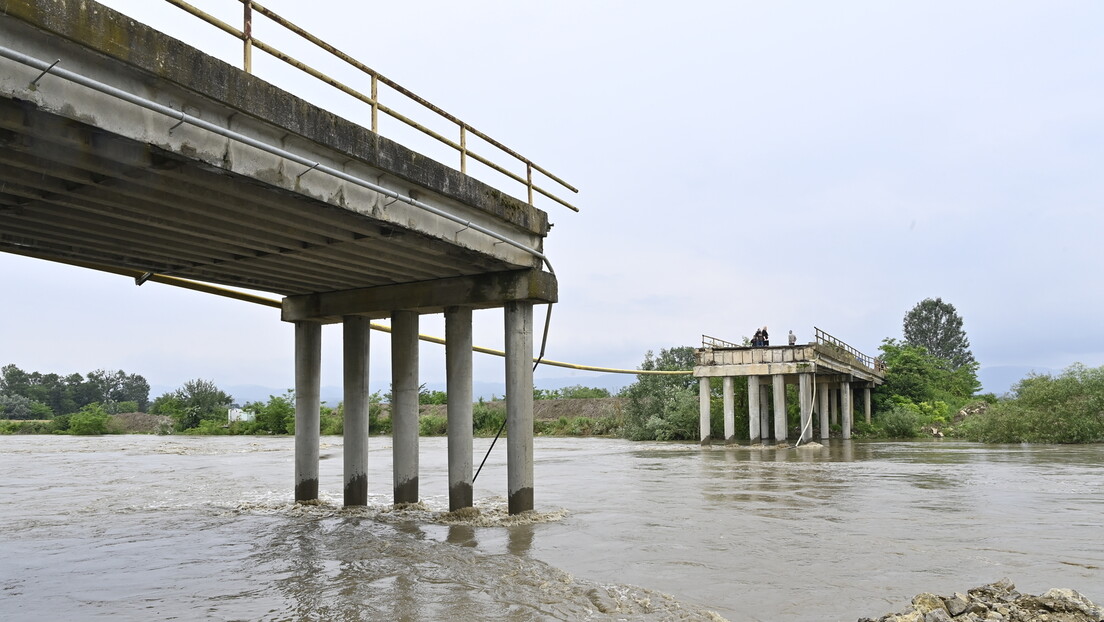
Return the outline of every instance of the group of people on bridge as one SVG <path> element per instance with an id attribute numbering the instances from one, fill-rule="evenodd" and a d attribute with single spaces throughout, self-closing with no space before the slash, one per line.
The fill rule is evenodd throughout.
<path id="1" fill-rule="evenodd" d="M 751 347 L 767 347 L 770 345 L 769 340 L 769 335 L 767 325 L 756 331 L 751 341 Z M 796 337 L 791 329 L 788 335 L 788 345 L 792 346 L 796 344 Z"/>

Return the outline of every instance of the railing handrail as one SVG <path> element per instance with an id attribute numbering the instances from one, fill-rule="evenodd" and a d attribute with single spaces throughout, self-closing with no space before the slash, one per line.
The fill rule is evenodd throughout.
<path id="1" fill-rule="evenodd" d="M 703 348 L 739 348 L 743 347 L 742 345 L 709 336 L 702 334 L 702 340 Z"/>
<path id="2" fill-rule="evenodd" d="M 869 368 L 875 368 L 875 359 L 859 351 L 851 346 L 815 326 L 814 329 L 817 343 L 831 345 L 841 349 L 855 356 L 858 361 Z"/>
<path id="3" fill-rule="evenodd" d="M 378 113 L 381 112 L 460 152 L 460 173 L 467 174 L 467 160 L 470 158 L 526 187 L 528 205 L 534 205 L 534 192 L 577 212 L 578 208 L 532 181 L 534 170 L 570 192 L 578 193 L 577 189 L 557 176 L 465 122 L 303 29 L 271 10 L 252 0 L 237 0 L 243 4 L 243 26 L 241 30 L 203 11 L 183 0 L 164 0 L 173 5 L 242 41 L 243 45 L 243 69 L 252 74 L 252 50 L 256 48 L 289 65 L 371 106 L 371 130 L 379 134 Z M 365 74 L 371 77 L 371 93 L 366 95 L 258 39 L 253 35 L 252 14 L 254 10 L 291 32 Z M 458 142 L 444 136 L 379 102 L 378 83 L 383 84 L 413 102 L 451 123 L 456 125 L 459 131 Z M 524 177 L 501 166 L 488 157 L 479 154 L 467 147 L 467 138 L 470 133 L 525 166 Z"/>

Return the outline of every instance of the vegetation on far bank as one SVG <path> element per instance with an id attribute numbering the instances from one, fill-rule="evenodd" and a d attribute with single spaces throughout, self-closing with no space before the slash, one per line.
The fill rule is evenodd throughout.
<path id="1" fill-rule="evenodd" d="M 978 364 L 971 353 L 962 320 L 953 306 L 938 298 L 921 301 L 903 319 L 903 339 L 885 338 L 879 348 L 886 381 L 872 392 L 873 416 L 869 424 L 858 411 L 852 431 L 857 438 L 911 438 L 926 434 L 995 443 L 1083 443 L 1104 441 L 1104 367 L 1088 368 L 1076 363 L 1057 376 L 1032 374 L 1015 384 L 1007 396 L 979 395 Z M 28 373 L 8 364 L 0 370 L 0 434 L 102 434 L 135 432 L 199 434 L 295 434 L 295 392 L 243 405 L 241 410 L 252 414 L 252 420 L 228 422 L 227 411 L 233 400 L 210 380 L 196 379 L 149 402 L 149 384 L 140 376 L 120 371 L 95 370 L 86 376 Z M 574 436 L 617 436 L 635 440 L 699 440 L 699 380 L 690 375 L 642 375 L 618 394 L 617 406 L 598 412 L 584 411 L 585 399 L 612 397 L 607 389 L 577 386 L 553 390 L 534 389 L 534 400 L 559 400 L 569 404 L 557 416 L 534 419 L 534 432 L 539 435 Z M 424 409 L 418 420 L 422 436 L 447 435 L 446 392 L 422 389 L 418 398 Z M 685 346 L 646 352 L 640 370 L 691 370 L 696 349 Z M 473 431 L 478 436 L 493 436 L 503 429 L 506 413 L 502 402 L 480 400 L 473 405 Z M 369 433 L 388 434 L 391 430 L 387 396 L 376 391 L 369 399 Z M 710 383 L 710 433 L 717 438 L 723 437 L 723 400 L 720 381 Z M 748 439 L 747 382 L 736 382 L 735 387 L 736 438 Z M 343 434 L 343 405 L 321 407 L 320 432 L 326 435 Z M 795 385 L 786 385 L 787 420 L 790 437 L 799 437 L 800 416 Z"/>

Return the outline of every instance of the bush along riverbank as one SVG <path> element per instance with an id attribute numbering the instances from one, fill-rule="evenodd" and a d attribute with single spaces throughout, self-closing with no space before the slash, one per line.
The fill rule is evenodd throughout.
<path id="1" fill-rule="evenodd" d="M 901 612 L 886 614 L 879 618 L 860 618 L 859 622 L 1104 622 L 1104 609 L 1074 590 L 1054 588 L 1039 596 L 1018 593 L 1012 582 L 1006 578 L 994 583 L 970 589 L 965 594 L 957 593 L 949 597 L 926 593 L 915 596 L 910 606 Z"/>

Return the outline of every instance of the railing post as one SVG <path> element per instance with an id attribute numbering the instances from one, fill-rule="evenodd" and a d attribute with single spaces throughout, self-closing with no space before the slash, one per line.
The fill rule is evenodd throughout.
<path id="1" fill-rule="evenodd" d="M 378 76 L 374 72 L 371 76 L 371 84 L 370 88 L 371 92 L 371 130 L 375 133 L 379 134 L 378 127 Z"/>
<path id="2" fill-rule="evenodd" d="M 533 193 L 532 164 L 528 160 L 526 163 L 527 175 L 528 202 L 532 207 L 534 200 Z"/>
<path id="3" fill-rule="evenodd" d="M 243 68 L 246 73 L 251 73 L 252 31 L 252 1 L 247 1 L 243 3 L 244 16 L 243 21 Z"/>
<path id="4" fill-rule="evenodd" d="M 461 173 L 466 174 L 466 161 L 467 157 L 466 138 L 466 128 L 462 123 L 460 126 L 460 159 Z"/>

